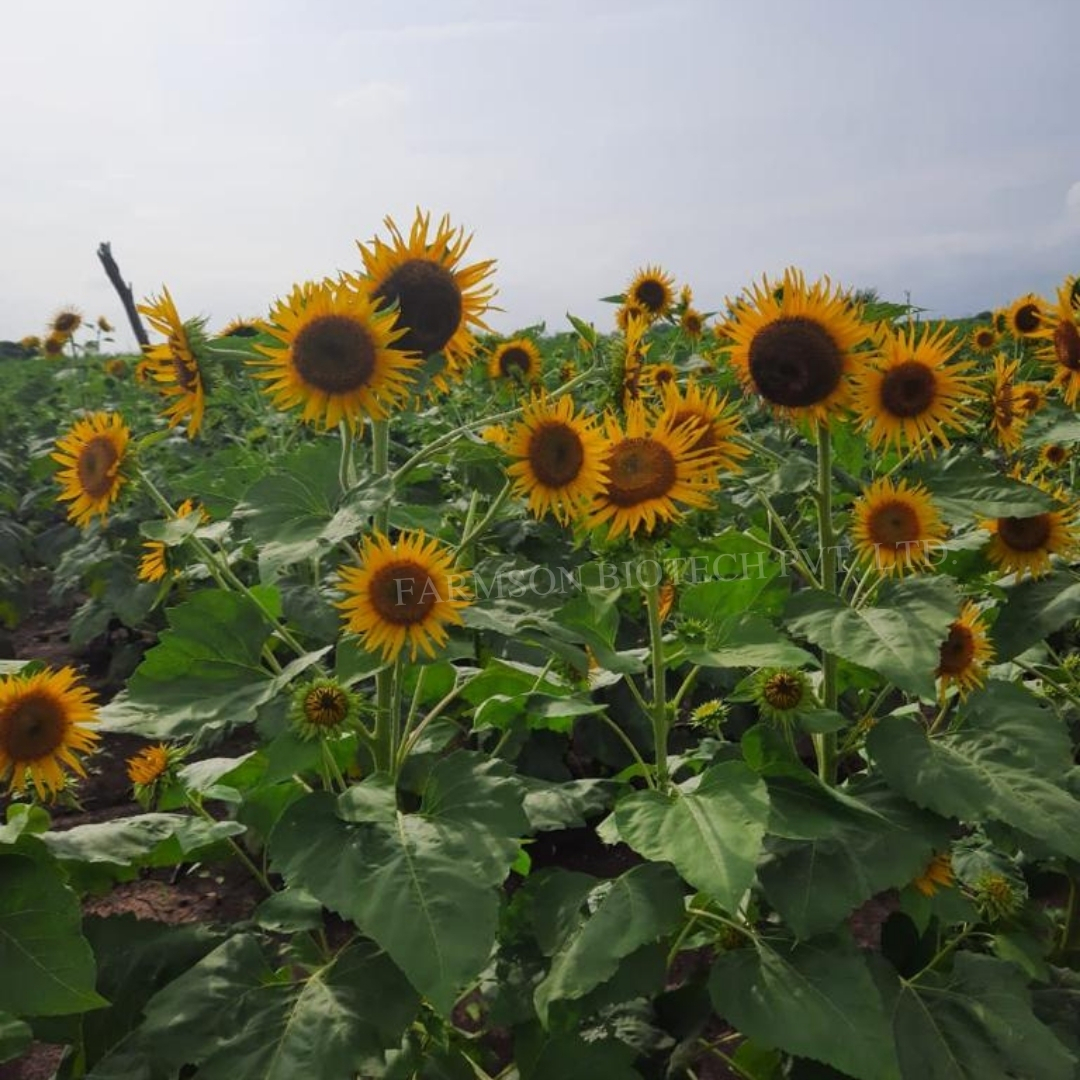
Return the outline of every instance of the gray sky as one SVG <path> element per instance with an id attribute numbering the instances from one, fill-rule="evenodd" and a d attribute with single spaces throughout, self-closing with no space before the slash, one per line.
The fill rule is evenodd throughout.
<path id="1" fill-rule="evenodd" d="M 122 322 L 122 311 L 95 257 L 98 241 L 108 240 L 140 298 L 167 283 L 184 317 L 207 315 L 213 328 L 236 315 L 259 315 L 294 282 L 360 266 L 354 242 L 381 233 L 386 213 L 406 227 L 417 204 L 476 233 L 470 255 L 498 259 L 496 328 L 507 331 L 546 318 L 550 329 L 564 329 L 567 309 L 609 328 L 612 311 L 596 298 L 620 291 L 638 267 L 655 262 L 694 287 L 698 305 L 709 310 L 762 273 L 778 274 L 789 264 L 862 286 L 954 316 L 1001 304 L 1030 289 L 1047 293 L 1067 274 L 1080 272 L 1080 137 L 1076 75 L 1080 58 L 1079 0 L 776 0 L 639 2 L 635 0 L 354 0 L 173 2 L 6 0 L 0 17 L 0 339 L 39 333 L 60 304 Z"/>

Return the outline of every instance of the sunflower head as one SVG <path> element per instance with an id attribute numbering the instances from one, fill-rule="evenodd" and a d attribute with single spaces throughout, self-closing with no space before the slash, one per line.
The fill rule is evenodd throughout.
<path id="1" fill-rule="evenodd" d="M 897 483 L 886 477 L 875 481 L 856 502 L 853 509 L 852 538 L 856 552 L 863 561 L 873 562 L 883 574 L 898 573 L 928 567 L 932 562 L 932 553 L 946 535 L 946 529 L 926 490 L 919 485 L 910 486 L 903 480 Z"/>
<path id="2" fill-rule="evenodd" d="M 993 379 L 989 400 L 990 412 L 989 427 L 992 435 L 1003 450 L 1014 454 L 1020 447 L 1027 416 L 1018 399 L 1018 388 L 1015 382 L 1019 361 L 1007 359 L 1003 353 L 998 353 L 994 361 Z"/>
<path id="3" fill-rule="evenodd" d="M 48 357 L 53 358 L 61 356 L 68 341 L 70 336 L 53 330 L 45 339 L 43 346 L 44 354 Z"/>
<path id="4" fill-rule="evenodd" d="M 925 896 L 932 897 L 937 891 L 939 887 L 946 888 L 952 886 L 954 879 L 950 852 L 936 853 L 924 869 L 912 882 L 913 887 Z"/>
<path id="5" fill-rule="evenodd" d="M 1047 310 L 1042 328 L 1036 336 L 1044 342 L 1038 353 L 1039 358 L 1053 366 L 1054 374 L 1052 384 L 1061 388 L 1066 405 L 1075 406 L 1080 395 L 1080 310 L 1074 306 L 1070 287 L 1068 283 L 1059 289 L 1055 307 Z"/>
<path id="6" fill-rule="evenodd" d="M 23 348 L 31 352 L 36 352 L 40 351 L 42 344 L 41 338 L 36 335 L 28 335 L 19 341 Z"/>
<path id="7" fill-rule="evenodd" d="M 110 334 L 114 332 L 115 328 L 104 315 L 97 317 L 96 324 L 97 328 L 103 333 Z"/>
<path id="8" fill-rule="evenodd" d="M 668 385 L 677 385 L 679 373 L 674 364 L 665 361 L 648 365 L 642 372 L 642 382 L 660 391 Z"/>
<path id="9" fill-rule="evenodd" d="M 999 336 L 993 325 L 979 325 L 971 332 L 970 343 L 973 350 L 979 353 L 986 354 L 992 353 L 997 346 Z"/>
<path id="10" fill-rule="evenodd" d="M 679 326 L 683 333 L 693 342 L 699 341 L 705 331 L 705 318 L 702 313 L 691 307 L 685 307 L 679 317 Z"/>
<path id="11" fill-rule="evenodd" d="M 624 303 L 616 310 L 615 319 L 617 329 L 626 334 L 632 325 L 637 324 L 646 329 L 651 320 L 646 309 L 637 304 L 631 303 Z"/>
<path id="12" fill-rule="evenodd" d="M 260 332 L 259 320 L 236 317 L 228 322 L 217 334 L 218 338 L 234 337 L 243 338 L 257 336 Z"/>
<path id="13" fill-rule="evenodd" d="M 1071 453 L 1069 448 L 1059 443 L 1049 443 L 1042 447 L 1039 454 L 1039 461 L 1041 470 L 1057 470 L 1070 459 Z"/>
<path id="14" fill-rule="evenodd" d="M 689 446 L 690 452 L 707 452 L 713 454 L 717 465 L 728 471 L 739 471 L 740 461 L 748 456 L 749 450 L 737 441 L 742 431 L 741 420 L 735 408 L 712 387 L 703 387 L 691 377 L 684 390 L 671 383 L 661 389 L 661 410 L 657 419 L 662 425 L 672 430 L 688 427 L 696 436 Z"/>
<path id="15" fill-rule="evenodd" d="M 1024 516 L 1006 516 L 985 520 L 981 524 L 992 536 L 986 552 L 991 563 L 1003 573 L 1015 573 L 1019 581 L 1026 575 L 1036 578 L 1047 575 L 1052 570 L 1052 556 L 1072 557 L 1077 551 L 1077 537 L 1074 508 L 1068 508 Z"/>
<path id="16" fill-rule="evenodd" d="M 644 312 L 650 322 L 666 315 L 672 307 L 674 298 L 674 278 L 657 266 L 647 266 L 637 272 L 626 290 L 624 304 L 633 306 Z"/>
<path id="17" fill-rule="evenodd" d="M 1041 298 L 1031 292 L 1014 300 L 1007 310 L 1007 325 L 1011 334 L 1019 339 L 1037 337 L 1044 324 L 1046 315 L 1044 303 Z"/>
<path id="18" fill-rule="evenodd" d="M 939 665 L 935 673 L 941 680 L 941 690 L 943 694 L 950 685 L 957 686 L 961 698 L 965 698 L 970 691 L 985 684 L 988 664 L 992 663 L 994 652 L 989 640 L 987 629 L 977 605 L 970 601 L 965 601 L 959 616 L 950 626 L 945 640 L 941 643 L 939 653 Z"/>
<path id="19" fill-rule="evenodd" d="M 127 480 L 122 471 L 131 433 L 119 414 L 99 412 L 76 422 L 69 432 L 57 441 L 57 450 L 50 455 L 61 467 L 56 476 L 62 488 L 59 500 L 70 502 L 68 517 L 78 525 L 84 527 L 97 516 L 104 522 L 109 508 L 117 497 L 121 486 Z"/>
<path id="20" fill-rule="evenodd" d="M 542 356 L 536 344 L 530 338 L 518 337 L 501 343 L 492 351 L 487 368 L 489 377 L 496 380 L 508 380 L 518 384 L 527 386 L 539 381 L 542 368 Z"/>
<path id="21" fill-rule="evenodd" d="M 128 370 L 127 362 L 121 357 L 112 357 L 105 362 L 104 369 L 107 374 L 115 378 L 119 378 L 123 377 L 127 374 Z"/>
<path id="22" fill-rule="evenodd" d="M 84 777 L 85 772 L 78 755 L 92 751 L 98 739 L 98 734 L 88 727 L 97 721 L 92 692 L 79 683 L 79 677 L 71 667 L 55 671 L 44 669 L 29 675 L 17 674 L 0 679 L 0 780 L 9 779 L 9 790 L 25 791 L 28 778 L 41 799 L 53 798 L 65 785 L 65 767 Z"/>
<path id="23" fill-rule="evenodd" d="M 175 778 L 176 769 L 186 755 L 186 748 L 159 743 L 145 747 L 126 761 L 126 770 L 128 779 L 132 785 L 136 801 L 147 809 L 154 803 L 162 788 Z"/>
<path id="24" fill-rule="evenodd" d="M 64 307 L 55 314 L 49 325 L 51 332 L 62 335 L 66 338 L 71 336 L 82 324 L 83 316 L 79 310 L 73 307 Z"/>
<path id="25" fill-rule="evenodd" d="M 726 703 L 720 698 L 713 698 L 705 701 L 694 708 L 690 715 L 690 722 L 692 726 L 699 728 L 711 734 L 718 734 L 727 717 L 729 709 Z"/>
<path id="26" fill-rule="evenodd" d="M 297 687 L 293 695 L 290 719 L 294 729 L 302 739 L 326 738 L 344 731 L 357 720 L 360 710 L 360 697 L 333 678 L 316 678 Z"/>
<path id="27" fill-rule="evenodd" d="M 1021 910 L 1028 897 L 1026 884 L 1022 877 L 989 871 L 982 874 L 975 882 L 973 888 L 973 898 L 983 917 L 990 922 L 996 922 L 1011 917 Z"/>
<path id="28" fill-rule="evenodd" d="M 754 702 L 763 716 L 773 721 L 784 722 L 791 720 L 799 710 L 811 707 L 816 704 L 809 680 L 804 671 L 788 668 L 767 668 L 759 672 L 754 678 L 752 696 Z"/>

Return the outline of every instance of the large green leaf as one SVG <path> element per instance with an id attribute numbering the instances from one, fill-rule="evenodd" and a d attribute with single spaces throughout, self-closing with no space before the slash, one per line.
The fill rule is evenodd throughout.
<path id="1" fill-rule="evenodd" d="M 1040 489 L 1003 475 L 986 459 L 972 455 L 939 457 L 916 465 L 912 471 L 913 478 L 921 481 L 928 487 L 935 503 L 949 522 L 965 524 L 985 517 L 1038 514 L 1053 507 L 1053 499 Z"/>
<path id="2" fill-rule="evenodd" d="M 11 853 L 0 858 L 0 1010 L 23 1016 L 51 1016 L 82 1012 L 108 1004 L 95 990 L 96 969 L 91 949 L 81 932 L 81 911 L 76 894 L 64 883 L 59 868 L 44 857 L 39 859 Z"/>
<path id="3" fill-rule="evenodd" d="M 770 666 L 784 666 L 801 667 L 815 662 L 814 655 L 795 645 L 765 618 L 756 614 L 744 613 L 711 627 L 706 641 L 702 643 L 689 642 L 677 644 L 669 657 L 670 662 L 685 662 L 707 667 L 728 668 Z"/>
<path id="4" fill-rule="evenodd" d="M 514 1050 L 515 1060 L 521 1080 L 636 1080 L 641 1080 L 641 1074 L 632 1067 L 637 1054 L 632 1047 L 615 1038 L 594 1038 L 587 1040 L 577 1033 L 549 1033 L 538 1025 L 522 1030 L 515 1041 Z"/>
<path id="5" fill-rule="evenodd" d="M 886 1010 L 864 959 L 847 938 L 828 937 L 776 949 L 766 941 L 724 953 L 716 962 L 709 978 L 709 992 L 717 1012 L 740 1032 L 756 1042 L 831 1065 L 858 1080 L 898 1080 L 899 1075 Z"/>
<path id="6" fill-rule="evenodd" d="M 593 912 L 564 943 L 553 959 L 550 971 L 536 988 L 535 1003 L 541 1021 L 547 1024 L 549 1008 L 554 1001 L 579 999 L 614 975 L 621 961 L 644 945 L 656 941 L 671 932 L 684 916 L 683 891 L 677 875 L 668 867 L 657 864 L 646 864 L 634 868 L 615 880 L 602 886 L 602 897 Z"/>
<path id="7" fill-rule="evenodd" d="M 1072 859 L 1080 859 L 1080 803 L 1030 765 L 1008 734 L 981 730 L 963 731 L 931 740 L 922 726 L 910 719 L 890 715 L 873 727 L 866 743 L 876 765 L 892 787 L 917 804 L 944 815 L 970 822 L 999 820 L 1041 840 Z"/>
<path id="8" fill-rule="evenodd" d="M 1074 574 L 1059 570 L 1045 577 L 1034 579 L 1029 578 L 1004 589 L 1005 598 L 991 632 L 991 640 L 999 663 L 1021 654 L 1043 640 L 1046 636 L 1080 617 L 1080 582 Z"/>
<path id="9" fill-rule="evenodd" d="M 32 1030 L 28 1024 L 7 1013 L 0 1012 L 0 1064 L 21 1055 L 31 1043 L 33 1036 Z"/>
<path id="10" fill-rule="evenodd" d="M 304 887 L 328 907 L 353 921 L 388 952 L 417 988 L 444 1012 L 449 1012 L 463 986 L 484 966 L 496 938 L 498 901 L 495 889 L 504 879 L 530 826 L 522 810 L 522 791 L 506 763 L 459 750 L 434 764 L 418 814 L 400 812 L 382 784 L 374 785 L 371 798 L 361 801 L 351 791 L 339 805 L 329 795 L 313 794 L 296 801 L 286 811 L 269 840 L 273 861 L 291 884 Z"/>
<path id="11" fill-rule="evenodd" d="M 637 791 L 618 802 L 614 816 L 620 837 L 647 859 L 671 862 L 687 882 L 711 896 L 729 911 L 734 911 L 753 880 L 769 813 L 767 792 L 763 781 L 742 762 L 730 761 L 715 765 L 670 795 L 653 790 Z"/>
<path id="12" fill-rule="evenodd" d="M 933 697 L 940 647 L 959 611 L 960 600 L 953 581 L 942 577 L 914 577 L 882 585 L 876 607 L 851 608 L 832 593 L 809 589 L 794 595 L 786 608 L 786 624 L 793 634 L 805 637 L 814 644 L 849 661 L 875 671 L 904 691 Z"/>

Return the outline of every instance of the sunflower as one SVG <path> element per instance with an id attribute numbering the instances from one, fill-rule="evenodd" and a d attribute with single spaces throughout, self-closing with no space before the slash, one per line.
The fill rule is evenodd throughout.
<path id="1" fill-rule="evenodd" d="M 162 580 L 170 570 L 166 545 L 163 541 L 149 540 L 143 542 L 144 553 L 138 566 L 137 576 L 140 581 L 152 583 Z M 195 511 L 193 500 L 189 499 L 182 502 L 176 511 L 176 519 L 182 519 Z M 208 520 L 209 515 L 201 508 L 199 512 L 202 521 Z"/>
<path id="2" fill-rule="evenodd" d="M 1068 293 L 1071 305 L 1075 309 L 1080 310 L 1080 275 L 1067 278 L 1064 286 Z"/>
<path id="3" fill-rule="evenodd" d="M 50 456 L 62 466 L 56 477 L 63 489 L 58 497 L 60 501 L 72 501 L 68 511 L 69 518 L 83 528 L 97 515 L 104 522 L 110 505 L 117 497 L 125 478 L 121 471 L 130 438 L 130 432 L 119 414 L 99 412 L 77 421 L 68 433 L 57 441 L 57 451 Z"/>
<path id="4" fill-rule="evenodd" d="M 83 319 L 82 313 L 73 307 L 64 307 L 57 313 L 48 325 L 52 333 L 64 335 L 65 338 L 69 337 L 81 326 Z"/>
<path id="5" fill-rule="evenodd" d="M 528 338 L 516 338 L 501 343 L 494 349 L 490 357 L 487 369 L 489 377 L 493 379 L 510 379 L 516 382 L 527 385 L 535 382 L 539 379 L 542 367 L 542 356 L 536 344 Z"/>
<path id="6" fill-rule="evenodd" d="M 852 537 L 856 551 L 864 561 L 873 560 L 880 571 L 887 574 L 926 567 L 932 562 L 930 557 L 933 546 L 945 538 L 946 529 L 926 490 L 920 485 L 909 486 L 905 480 L 895 484 L 890 478 L 880 478 L 864 491 L 853 507 Z"/>
<path id="7" fill-rule="evenodd" d="M 537 395 L 524 408 L 522 418 L 516 426 L 505 447 L 507 454 L 517 459 L 506 471 L 513 478 L 515 495 L 527 498 L 530 512 L 539 519 L 549 512 L 561 523 L 567 523 L 582 503 L 592 498 L 602 490 L 606 477 L 603 437 L 591 421 L 575 416 L 573 403 L 568 395 L 554 401 Z"/>
<path id="8" fill-rule="evenodd" d="M 464 372 L 464 363 L 476 350 L 474 331 L 490 329 L 482 319 L 496 291 L 488 280 L 494 271 L 494 259 L 460 267 L 473 237 L 453 228 L 447 214 L 442 217 L 429 240 L 430 214 L 422 214 L 418 208 L 407 242 L 391 218 L 383 219 L 393 239 L 390 245 L 375 237 L 369 246 L 358 244 L 368 280 L 365 284 L 373 300 L 382 305 L 394 306 L 395 325 L 404 332 L 398 348 L 426 357 L 440 353 L 445 357 L 447 374 L 454 379 Z"/>
<path id="9" fill-rule="evenodd" d="M 40 337 L 36 335 L 28 335 L 19 341 L 23 348 L 32 352 L 36 352 L 40 350 L 42 346 L 42 342 Z"/>
<path id="10" fill-rule="evenodd" d="M 160 743 L 142 749 L 135 755 L 126 760 L 126 770 L 129 781 L 136 786 L 148 787 L 160 780 L 169 769 L 172 759 L 170 748 L 164 744 Z"/>
<path id="11" fill-rule="evenodd" d="M 1000 353 L 995 356 L 992 388 L 989 402 L 991 409 L 989 424 L 990 431 L 1002 449 L 1008 453 L 1015 453 L 1020 447 L 1027 415 L 1017 398 L 1017 388 L 1014 382 L 1020 361 L 1009 361 L 1004 354 Z"/>
<path id="12" fill-rule="evenodd" d="M 954 878 L 951 861 L 951 855 L 947 852 L 942 852 L 935 855 L 921 873 L 911 882 L 912 886 L 925 896 L 932 897 L 939 887 L 948 888 L 953 884 Z"/>
<path id="13" fill-rule="evenodd" d="M 395 660 L 408 644 L 413 662 L 420 650 L 430 658 L 447 640 L 447 625 L 462 623 L 460 611 L 471 603 L 471 595 L 460 582 L 461 575 L 454 572 L 451 554 L 422 532 L 402 533 L 393 542 L 381 534 L 365 538 L 361 552 L 361 566 L 341 569 L 341 587 L 346 596 L 336 605 L 341 609 L 348 629 L 361 636 L 363 647 L 370 652 L 381 651 L 384 661 Z"/>
<path id="14" fill-rule="evenodd" d="M 1059 468 L 1067 462 L 1072 454 L 1069 448 L 1059 443 L 1050 443 L 1043 446 L 1039 453 L 1039 466 L 1041 470 L 1054 470 Z"/>
<path id="15" fill-rule="evenodd" d="M 760 286 L 755 284 L 749 292 L 747 302 L 737 302 L 723 332 L 733 342 L 729 361 L 747 390 L 758 394 L 779 413 L 794 419 L 805 418 L 823 421 L 845 402 L 848 390 L 846 378 L 853 366 L 853 350 L 868 336 L 865 324 L 860 320 L 858 309 L 848 306 L 843 293 L 834 289 L 827 278 L 807 286 L 801 272 L 789 268 L 778 288 L 765 278 Z"/>
<path id="16" fill-rule="evenodd" d="M 1047 312 L 1044 324 L 1037 336 L 1047 343 L 1038 352 L 1039 358 L 1055 366 L 1055 374 L 1051 384 L 1060 387 L 1065 401 L 1070 407 L 1074 407 L 1080 394 L 1080 310 L 1073 306 L 1070 282 L 1058 289 L 1057 304 L 1051 311 Z"/>
<path id="17" fill-rule="evenodd" d="M 97 721 L 92 692 L 78 683 L 78 676 L 72 668 L 65 667 L 57 671 L 45 669 L 30 675 L 13 675 L 0 680 L 0 780 L 11 774 L 9 790 L 24 791 L 28 773 L 39 797 L 44 799 L 60 791 L 64 785 L 64 764 L 83 777 L 85 772 L 76 753 L 90 752 L 100 736 L 85 726 Z"/>
<path id="18" fill-rule="evenodd" d="M 963 604 L 958 618 L 950 626 L 945 640 L 941 644 L 939 654 L 939 666 L 934 674 L 941 679 L 942 694 L 951 685 L 957 685 L 961 699 L 965 698 L 970 691 L 985 684 L 988 665 L 993 661 L 994 653 L 979 609 L 970 599 Z"/>
<path id="19" fill-rule="evenodd" d="M 62 355 L 70 336 L 53 330 L 45 339 L 43 349 L 45 355 L 54 358 Z"/>
<path id="20" fill-rule="evenodd" d="M 105 362 L 104 369 L 107 374 L 117 378 L 127 375 L 127 363 L 123 358 L 117 357 L 112 357 Z"/>
<path id="21" fill-rule="evenodd" d="M 196 353 L 195 342 L 199 336 L 197 323 L 182 324 L 173 299 L 164 286 L 161 295 L 138 307 L 138 311 L 146 316 L 154 329 L 166 337 L 166 342 L 146 349 L 144 358 L 138 365 L 143 376 L 154 381 L 160 394 L 167 399 L 173 399 L 163 413 L 171 429 L 185 420 L 188 438 L 194 438 L 202 424 L 205 405 L 205 393 L 203 371 Z"/>
<path id="22" fill-rule="evenodd" d="M 1033 579 L 1051 572 L 1051 555 L 1067 556 L 1076 553 L 1077 537 L 1072 507 L 1022 517 L 1010 516 L 984 520 L 980 526 L 992 534 L 986 553 L 990 561 L 1003 573 L 1015 572 L 1019 581 L 1028 573 Z"/>
<path id="23" fill-rule="evenodd" d="M 650 322 L 650 318 L 646 309 L 636 304 L 623 304 L 617 310 L 615 316 L 616 327 L 622 332 L 626 334 L 632 325 L 637 324 L 647 328 Z"/>
<path id="24" fill-rule="evenodd" d="M 606 454 L 607 478 L 601 491 L 594 498 L 587 518 L 590 529 L 607 523 L 611 539 L 626 531 L 633 537 L 642 527 L 650 531 L 660 522 L 673 521 L 681 513 L 676 503 L 695 508 L 706 508 L 716 487 L 715 470 L 716 456 L 709 450 L 690 450 L 700 435 L 697 427 L 688 423 L 674 430 L 668 420 L 656 422 L 650 430 L 642 402 L 632 401 L 627 404 L 625 431 L 613 415 L 606 419 Z"/>
<path id="25" fill-rule="evenodd" d="M 332 678 L 321 677 L 302 684 L 294 692 L 290 717 L 293 728 L 303 740 L 322 738 L 340 732 L 355 721 L 359 715 L 360 707 L 359 696 Z"/>
<path id="26" fill-rule="evenodd" d="M 679 316 L 679 326 L 683 333 L 692 341 L 696 341 L 701 338 L 705 329 L 705 322 L 702 313 L 691 307 L 686 307 Z"/>
<path id="27" fill-rule="evenodd" d="M 675 365 L 669 362 L 660 362 L 649 365 L 643 369 L 641 381 L 661 392 L 667 386 L 677 384 L 679 372 Z"/>
<path id="28" fill-rule="evenodd" d="M 107 319 L 104 315 L 97 317 L 96 324 L 97 328 L 102 332 L 106 334 L 110 334 L 114 332 L 115 328 Z"/>
<path id="29" fill-rule="evenodd" d="M 270 383 L 265 389 L 280 410 L 302 405 L 302 421 L 321 423 L 327 430 L 343 420 L 353 429 L 366 417 L 385 420 L 390 410 L 409 398 L 413 370 L 422 361 L 403 351 L 404 330 L 394 328 L 395 315 L 378 309 L 368 296 L 341 283 L 325 282 L 318 285 L 296 286 L 288 298 L 278 302 L 263 329 L 286 347 L 254 346 L 269 359 L 248 360 L 249 365 L 266 368 L 256 376 Z"/>
<path id="30" fill-rule="evenodd" d="M 753 681 L 753 700 L 764 718 L 779 722 L 791 721 L 798 710 L 813 707 L 817 704 L 807 675 L 799 669 L 769 668 L 758 672 Z"/>
<path id="31" fill-rule="evenodd" d="M 1035 337 L 1044 326 L 1046 314 L 1043 301 L 1035 294 L 1029 293 L 1016 299 L 1008 308 L 1006 319 L 1007 326 L 1014 337 L 1021 339 Z"/>
<path id="32" fill-rule="evenodd" d="M 971 332 L 970 343 L 973 350 L 980 353 L 987 354 L 993 352 L 997 345 L 998 339 L 998 333 L 992 325 L 982 325 L 977 327 Z"/>
<path id="33" fill-rule="evenodd" d="M 221 338 L 232 337 L 253 337 L 258 335 L 260 331 L 260 326 L 257 320 L 238 317 L 231 320 L 218 332 L 217 337 Z"/>
<path id="34" fill-rule="evenodd" d="M 707 451 L 713 455 L 715 464 L 728 471 L 739 471 L 739 460 L 748 456 L 749 451 L 736 441 L 741 427 L 739 418 L 733 407 L 729 406 L 727 397 L 721 398 L 716 388 L 702 388 L 691 377 L 684 390 L 673 384 L 663 386 L 661 393 L 662 410 L 658 419 L 673 431 L 689 424 L 696 437 L 689 447 L 690 452 Z"/>
<path id="35" fill-rule="evenodd" d="M 647 266 L 636 273 L 625 293 L 624 305 L 634 306 L 643 311 L 651 322 L 667 314 L 672 307 L 674 296 L 674 278 L 656 266 Z"/>
<path id="36" fill-rule="evenodd" d="M 920 454 L 930 444 L 949 445 L 948 429 L 958 427 L 972 416 L 972 408 L 962 400 L 973 391 L 973 383 L 969 374 L 971 362 L 949 362 L 960 346 L 942 323 L 936 330 L 909 325 L 896 331 L 885 329 L 880 338 L 881 359 L 855 376 L 853 394 L 855 410 L 872 446 L 892 445 L 898 450 L 910 448 Z"/>

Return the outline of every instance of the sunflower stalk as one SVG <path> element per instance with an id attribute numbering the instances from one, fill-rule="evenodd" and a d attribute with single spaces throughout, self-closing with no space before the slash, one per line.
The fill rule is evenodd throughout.
<path id="1" fill-rule="evenodd" d="M 341 443 L 341 452 L 339 466 L 339 486 L 343 495 L 355 487 L 357 482 L 357 475 L 354 451 L 354 434 L 352 426 L 343 419 L 339 424 L 339 432 Z"/>
<path id="2" fill-rule="evenodd" d="M 660 612 L 659 583 L 644 587 L 647 610 L 650 640 L 652 680 L 652 699 L 649 709 L 654 738 L 656 783 L 659 789 L 664 790 L 670 785 L 667 742 L 670 725 L 666 695 L 666 670 L 663 653 L 663 633 Z"/>
<path id="3" fill-rule="evenodd" d="M 456 557 L 467 551 L 470 544 L 487 529 L 510 495 L 513 485 L 508 479 L 478 523 L 470 520 L 475 517 L 472 504 L 470 504 L 470 519 L 467 523 L 462 538 L 453 550 Z"/>
<path id="4" fill-rule="evenodd" d="M 373 763 L 376 771 L 384 769 L 395 775 L 397 770 L 395 733 L 396 719 L 399 703 L 394 700 L 395 688 L 400 686 L 400 659 L 395 662 L 392 670 L 380 669 L 376 674 L 376 710 L 374 736 L 371 751 L 374 759 Z M 371 421 L 372 439 L 372 471 L 376 482 L 389 474 L 389 424 L 387 420 L 373 420 Z M 389 528 L 390 505 L 388 501 L 381 505 L 375 515 L 373 524 L 375 533 L 385 536 Z"/>
<path id="5" fill-rule="evenodd" d="M 821 583 L 824 591 L 836 595 L 838 582 L 836 550 L 832 519 L 832 452 L 829 428 L 823 420 L 818 425 L 818 514 L 821 563 Z M 829 785 L 835 785 L 837 777 L 837 737 L 835 732 L 812 735 L 820 780 Z M 823 676 L 822 695 L 824 708 L 836 712 L 838 699 L 837 674 L 837 658 L 833 653 L 823 650 L 822 659 Z"/>

